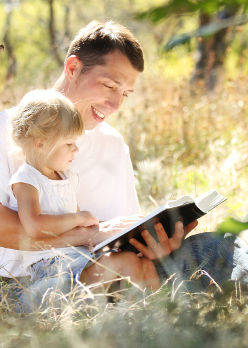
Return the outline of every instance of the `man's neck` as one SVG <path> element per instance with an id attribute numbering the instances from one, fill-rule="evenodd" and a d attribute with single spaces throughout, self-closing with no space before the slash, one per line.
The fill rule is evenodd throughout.
<path id="1" fill-rule="evenodd" d="M 68 92 L 67 94 L 68 88 L 68 83 L 66 79 L 65 73 L 63 71 L 62 73 L 58 79 L 55 83 L 53 87 L 55 90 L 61 93 L 66 96 L 68 96 Z"/>

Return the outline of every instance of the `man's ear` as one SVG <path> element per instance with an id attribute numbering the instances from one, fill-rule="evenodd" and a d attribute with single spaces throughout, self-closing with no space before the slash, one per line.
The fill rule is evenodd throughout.
<path id="1" fill-rule="evenodd" d="M 82 70 L 83 65 L 82 63 L 77 56 L 73 55 L 69 57 L 68 57 L 65 63 L 65 69 L 67 77 L 71 80 L 77 78 L 80 74 Z"/>

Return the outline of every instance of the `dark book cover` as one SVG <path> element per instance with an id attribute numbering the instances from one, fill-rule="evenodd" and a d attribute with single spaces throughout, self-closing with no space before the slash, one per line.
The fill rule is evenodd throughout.
<path id="1" fill-rule="evenodd" d="M 212 191 L 203 195 L 194 201 L 191 197 L 187 196 L 171 203 L 176 206 L 171 206 L 165 205 L 159 208 L 141 220 L 112 237 L 107 239 L 103 242 L 95 246 L 94 252 L 98 251 L 107 246 L 109 249 L 118 248 L 125 250 L 138 251 L 128 242 L 132 237 L 144 244 L 145 243 L 140 233 L 146 228 L 157 240 L 155 229 L 154 231 L 154 223 L 161 222 L 168 236 L 171 237 L 174 231 L 175 225 L 177 221 L 181 221 L 185 226 L 204 215 L 226 199 L 215 191 Z"/>

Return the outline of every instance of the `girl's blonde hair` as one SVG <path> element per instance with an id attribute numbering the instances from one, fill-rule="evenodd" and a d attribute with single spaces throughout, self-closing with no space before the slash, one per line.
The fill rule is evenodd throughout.
<path id="1" fill-rule="evenodd" d="M 82 119 L 79 113 L 71 101 L 60 93 L 54 90 L 40 90 L 42 89 L 29 92 L 23 97 L 20 103 L 17 107 L 16 111 L 12 118 L 12 135 L 15 142 L 24 149 L 31 144 L 33 140 L 38 138 L 47 140 L 47 142 L 53 144 L 62 137 L 67 137 L 81 135 L 84 128 Z"/>

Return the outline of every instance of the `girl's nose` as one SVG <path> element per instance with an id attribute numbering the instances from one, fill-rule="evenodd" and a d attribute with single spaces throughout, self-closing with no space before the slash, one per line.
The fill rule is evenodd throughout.
<path id="1" fill-rule="evenodd" d="M 75 152 L 79 152 L 77 151 L 79 150 L 77 145 L 74 143 L 73 151 Z"/>
<path id="2" fill-rule="evenodd" d="M 78 148 L 76 144 L 74 142 L 73 144 L 72 151 L 74 152 L 78 152 Z"/>

